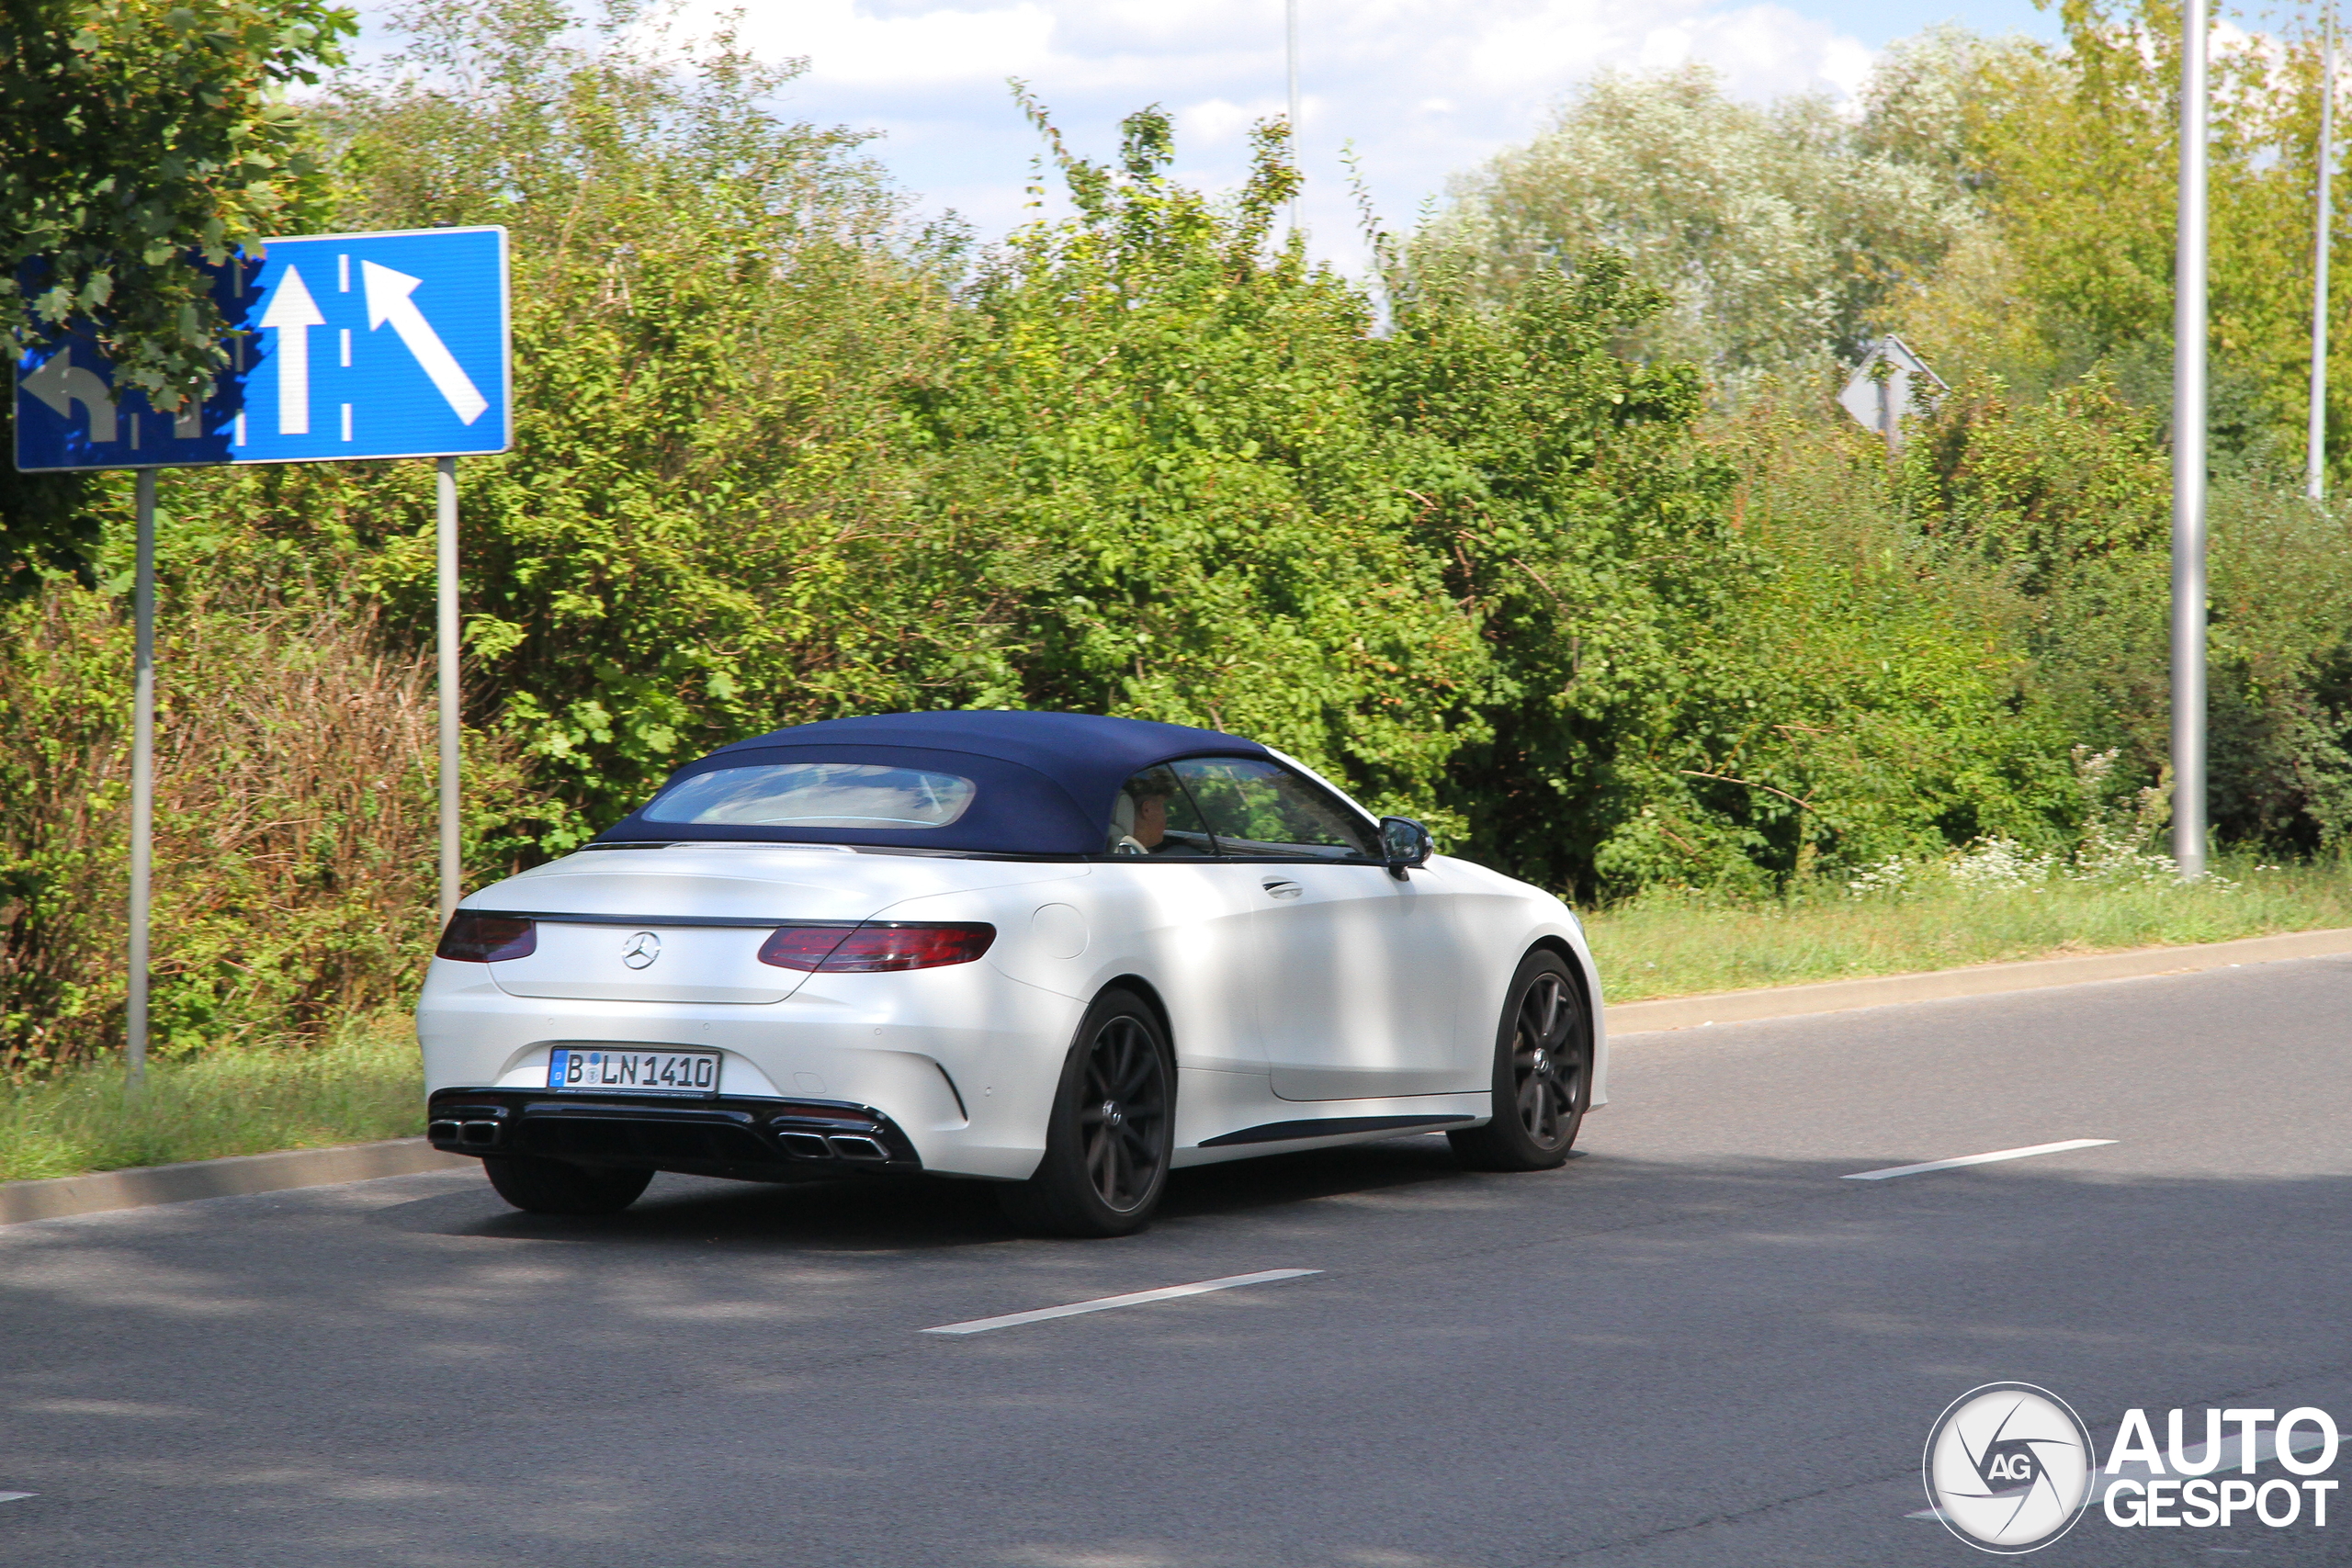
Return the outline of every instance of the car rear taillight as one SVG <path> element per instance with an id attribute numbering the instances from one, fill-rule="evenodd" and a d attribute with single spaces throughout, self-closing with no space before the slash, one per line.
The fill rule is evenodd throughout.
<path id="1" fill-rule="evenodd" d="M 866 972 L 903 970 L 956 964 L 978 959 L 992 943 L 996 928 L 985 923 L 889 923 L 858 927 L 820 965 L 826 972 Z"/>
<path id="2" fill-rule="evenodd" d="M 814 972 L 851 931 L 849 927 L 787 926 L 774 931 L 756 953 L 760 962 L 774 966 Z"/>
<path id="3" fill-rule="evenodd" d="M 838 927 L 786 927 L 776 930 L 763 945 L 758 955 L 761 962 L 784 968 L 833 973 L 897 971 L 956 964 L 978 959 L 991 945 L 996 928 L 985 923 L 937 923 L 891 922 L 869 924 L 848 931 Z"/>
<path id="4" fill-rule="evenodd" d="M 458 910 L 455 913 L 435 949 L 436 957 L 459 961 L 483 963 L 520 958 L 531 954 L 536 949 L 536 923 L 529 919 L 514 916 Z"/>

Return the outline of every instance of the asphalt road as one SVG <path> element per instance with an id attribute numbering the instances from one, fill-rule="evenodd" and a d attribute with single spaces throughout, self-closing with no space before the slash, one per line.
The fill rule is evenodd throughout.
<path id="1" fill-rule="evenodd" d="M 60 1568 L 141 1565 L 691 1568 L 718 1564 L 1103 1568 L 1975 1563 L 1988 1561 L 1924 1517 L 1918 1458 L 1930 1421 L 1959 1393 L 1990 1380 L 2040 1382 L 2073 1402 L 2103 1445 L 2126 1408 L 2318 1405 L 2352 1426 L 2350 960 L 2341 958 L 1625 1039 L 1607 1109 L 1567 1168 L 1530 1178 L 1464 1175 L 1436 1137 L 1182 1174 L 1159 1226 L 1118 1243 L 1049 1243 L 1010 1236 L 975 1188 L 760 1188 L 668 1178 L 616 1220 L 553 1222 L 508 1213 L 472 1173 L 407 1178 L 0 1228 L 0 1560 Z M 2092 1515 L 2035 1564 L 2352 1561 L 2351 1498 L 2328 1528 L 2120 1530 Z M 925 1327 L 1166 1285 L 1284 1268 L 1314 1276 L 951 1338 Z M 2112 1145 L 1883 1181 L 1840 1180 L 1853 1171 L 2086 1136 Z"/>

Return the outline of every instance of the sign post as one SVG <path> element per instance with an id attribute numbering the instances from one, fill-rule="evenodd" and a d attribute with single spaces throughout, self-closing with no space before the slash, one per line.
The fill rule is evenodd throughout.
<path id="1" fill-rule="evenodd" d="M 136 643 L 126 1068 L 134 1088 L 142 1080 L 147 1044 L 153 816 L 154 502 L 160 468 L 435 457 L 439 908 L 445 919 L 460 895 L 456 457 L 506 451 L 512 424 L 506 232 L 493 227 L 301 237 L 271 241 L 213 269 L 213 297 L 230 325 L 229 367 L 200 404 L 165 414 L 135 389 L 119 390 L 86 324 L 74 322 L 17 365 L 14 457 L 19 471 L 137 469 Z"/>
<path id="2" fill-rule="evenodd" d="M 148 1032 L 153 778 L 154 516 L 157 490 L 157 470 L 147 468 L 137 470 L 134 594 L 134 694 L 130 821 L 126 1067 L 127 1085 L 134 1096 L 143 1090 Z"/>
<path id="3" fill-rule="evenodd" d="M 462 896 L 459 807 L 460 757 L 459 606 L 456 457 L 441 457 L 436 463 L 436 631 L 438 753 L 439 917 L 445 926 Z"/>

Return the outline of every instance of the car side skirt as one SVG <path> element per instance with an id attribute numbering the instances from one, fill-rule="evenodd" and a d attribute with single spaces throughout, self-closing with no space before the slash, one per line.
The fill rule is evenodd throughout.
<path id="1" fill-rule="evenodd" d="M 1180 1143 L 1171 1163 L 1180 1168 L 1375 1141 L 1423 1133 L 1468 1128 L 1487 1122 L 1492 1110 L 1490 1093 L 1468 1093 L 1318 1103 L 1330 1114 L 1231 1125 L 1193 1144 Z M 1277 1100 L 1264 1106 L 1268 1110 L 1283 1104 Z"/>
<path id="2" fill-rule="evenodd" d="M 1211 1148 L 1233 1145 L 1306 1141 L 1358 1134 L 1395 1135 L 1408 1132 L 1431 1131 L 1448 1127 L 1467 1127 L 1480 1119 L 1468 1114 L 1429 1113 L 1378 1116 L 1345 1117 L 1283 1121 L 1245 1128 L 1205 1140 L 1198 1146 Z"/>

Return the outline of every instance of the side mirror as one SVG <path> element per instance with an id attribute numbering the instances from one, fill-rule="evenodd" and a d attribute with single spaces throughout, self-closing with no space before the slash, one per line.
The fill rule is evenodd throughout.
<path id="1" fill-rule="evenodd" d="M 1425 866 L 1434 851 L 1433 840 L 1428 829 L 1418 820 L 1398 817 L 1386 817 L 1380 821 L 1380 838 L 1384 860 L 1390 875 L 1404 881 L 1409 869 Z"/>

